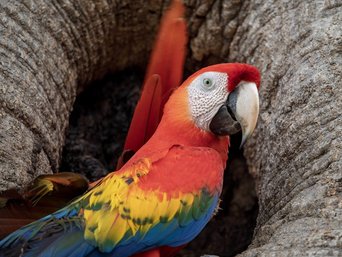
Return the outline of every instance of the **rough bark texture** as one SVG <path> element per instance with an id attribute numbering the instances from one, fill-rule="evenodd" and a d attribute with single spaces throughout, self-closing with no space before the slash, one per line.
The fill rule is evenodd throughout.
<path id="1" fill-rule="evenodd" d="M 342 76 L 342 29 L 342 7 L 332 1 L 285 1 L 281 4 L 276 1 L 255 1 L 243 6 L 245 12 L 240 14 L 242 22 L 231 45 L 231 59 L 255 63 L 261 69 L 263 76 L 261 95 L 261 117 L 254 137 L 247 146 L 246 155 L 249 161 L 250 171 L 257 177 L 259 202 L 260 209 L 252 247 L 241 256 L 254 256 L 258 254 L 264 256 L 341 256 L 342 252 L 342 131 Z"/>
<path id="2" fill-rule="evenodd" d="M 341 111 L 342 107 L 342 39 L 342 9 L 339 1 L 317 1 L 235 0 L 231 1 L 211 0 L 186 0 L 190 39 L 186 69 L 188 73 L 198 68 L 215 62 L 232 61 L 248 62 L 257 66 L 262 71 L 261 100 L 261 114 L 257 128 L 245 151 L 250 171 L 256 179 L 259 202 L 259 212 L 252 245 L 240 256 L 340 256 L 342 245 L 342 157 L 341 151 L 342 125 Z M 109 71 L 118 71 L 134 66 L 140 69 L 144 66 L 161 13 L 167 4 L 163 1 L 117 1 L 101 0 L 85 1 L 69 0 L 53 1 L 0 1 L 0 190 L 15 186 L 22 186 L 40 173 L 54 172 L 58 170 L 70 113 L 77 94 L 85 85 Z M 226 251 L 226 257 L 234 254 Z"/>
<path id="3" fill-rule="evenodd" d="M 163 6 L 161 1 L 155 1 L 150 5 L 146 6 L 143 1 L 139 2 L 98 0 L 94 1 L 77 1 L 73 0 L 53 1 L 12 0 L 0 2 L 0 61 L 1 65 L 0 78 L 0 129 L 1 133 L 0 148 L 0 190 L 15 186 L 22 186 L 40 173 L 54 172 L 58 170 L 64 139 L 65 131 L 77 92 L 91 81 L 102 76 L 110 70 L 120 70 L 133 65 L 142 65 L 146 63 L 148 54 Z"/>

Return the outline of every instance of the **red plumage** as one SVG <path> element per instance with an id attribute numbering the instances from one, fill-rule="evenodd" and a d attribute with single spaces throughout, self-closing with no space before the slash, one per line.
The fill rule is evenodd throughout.
<path id="1" fill-rule="evenodd" d="M 183 74 L 183 68 L 185 56 L 185 48 L 187 41 L 186 24 L 183 18 L 184 12 L 184 5 L 178 0 L 174 0 L 171 5 L 169 10 L 164 14 L 151 56 L 146 75 L 141 97 L 135 110 L 125 142 L 124 151 L 131 151 L 136 152 L 153 134 L 159 124 L 163 108 L 173 89 L 179 86 L 181 82 Z M 122 155 L 118 164 L 117 168 L 120 168 L 124 163 L 124 156 Z"/>

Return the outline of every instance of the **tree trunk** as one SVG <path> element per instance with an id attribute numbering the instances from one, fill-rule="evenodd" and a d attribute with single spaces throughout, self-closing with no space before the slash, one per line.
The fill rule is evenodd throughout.
<path id="1" fill-rule="evenodd" d="M 338 1 L 281 1 L 239 0 L 225 1 L 186 0 L 190 40 L 186 69 L 189 73 L 202 66 L 218 62 L 247 62 L 258 67 L 262 73 L 261 96 L 261 114 L 254 136 L 247 144 L 245 152 L 250 171 L 256 179 L 259 202 L 259 213 L 252 244 L 241 256 L 337 256 L 341 254 L 342 240 L 342 160 L 341 148 L 342 124 L 341 45 L 342 8 Z M 129 67 L 142 67 L 146 64 L 148 55 L 161 13 L 168 3 L 156 0 L 150 2 L 97 0 L 89 1 L 66 0 L 56 1 L 9 0 L 0 3 L 0 190 L 24 185 L 38 174 L 58 171 L 66 128 L 76 95 L 90 82 L 101 77 L 109 71 L 119 71 Z"/>
<path id="2" fill-rule="evenodd" d="M 259 202 L 259 214 L 253 242 L 249 250 L 241 255 L 246 257 L 258 255 L 265 256 L 341 256 L 342 252 L 342 139 L 342 76 L 342 29 L 342 13 L 341 2 L 325 1 L 254 1 L 244 5 L 240 14 L 242 22 L 230 47 L 231 51 L 230 56 L 232 60 L 252 62 L 261 69 L 263 79 L 261 89 L 261 113 L 257 130 L 246 149 L 250 170 L 257 178 Z"/>
<path id="3" fill-rule="evenodd" d="M 76 94 L 89 82 L 101 77 L 107 72 L 121 70 L 129 66 L 145 64 L 162 9 L 162 1 L 155 1 L 147 7 L 143 1 L 81 1 L 69 0 L 57 1 L 11 0 L 0 2 L 0 108 L 0 174 L 0 190 L 24 185 L 40 173 L 50 173 L 58 170 L 65 133 Z"/>

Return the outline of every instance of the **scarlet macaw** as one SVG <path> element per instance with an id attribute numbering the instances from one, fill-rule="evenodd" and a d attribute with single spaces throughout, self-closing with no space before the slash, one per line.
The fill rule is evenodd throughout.
<path id="1" fill-rule="evenodd" d="M 158 256 L 168 247 L 178 247 L 191 241 L 203 228 L 213 215 L 218 205 L 229 142 L 229 135 L 242 129 L 243 141 L 251 134 L 255 127 L 258 115 L 258 88 L 260 81 L 259 71 L 254 67 L 246 64 L 232 63 L 214 65 L 202 69 L 191 76 L 178 88 L 173 92 L 165 106 L 163 116 L 157 129 L 148 142 L 138 150 L 134 156 L 119 170 L 108 175 L 89 191 L 62 209 L 16 231 L 0 241 L 0 256 L 55 256 L 113 256 L 126 257 L 134 255 L 147 257 Z"/>

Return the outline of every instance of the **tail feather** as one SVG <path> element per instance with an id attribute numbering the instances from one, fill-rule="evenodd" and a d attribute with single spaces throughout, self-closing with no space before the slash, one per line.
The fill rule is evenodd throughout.
<path id="1" fill-rule="evenodd" d="M 159 123 L 160 108 L 162 95 L 161 96 L 162 88 L 160 78 L 158 75 L 154 75 L 146 81 L 143 89 L 141 97 L 136 107 L 131 123 L 126 140 L 124 148 L 132 150 L 135 152 L 151 137 L 157 127 Z"/>
<path id="2" fill-rule="evenodd" d="M 183 76 L 183 68 L 185 59 L 187 39 L 186 23 L 184 17 L 184 7 L 180 0 L 174 0 L 169 9 L 162 18 L 160 27 L 151 57 L 145 78 L 145 80 L 154 74 L 158 74 L 160 77 L 163 85 L 162 92 L 162 107 L 163 107 L 173 89 L 179 86 Z"/>
<path id="3" fill-rule="evenodd" d="M 124 151 L 118 162 L 118 169 L 125 163 L 125 153 L 132 151 L 135 152 L 153 135 L 160 121 L 163 108 L 173 89 L 179 86 L 183 76 L 183 69 L 185 58 L 186 46 L 187 40 L 186 23 L 183 18 L 184 14 L 184 7 L 180 0 L 173 0 L 169 10 L 164 14 L 151 56 L 147 71 L 145 76 L 145 80 L 141 98 L 135 110 L 131 125 L 127 135 Z"/>

